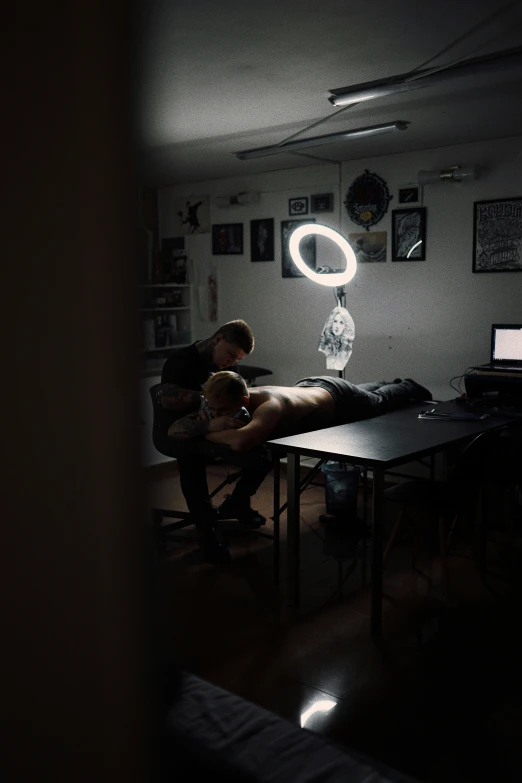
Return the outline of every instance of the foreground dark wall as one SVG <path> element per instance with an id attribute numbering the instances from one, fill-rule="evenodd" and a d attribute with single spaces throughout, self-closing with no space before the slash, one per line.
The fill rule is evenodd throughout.
<path id="1" fill-rule="evenodd" d="M 141 502 L 138 467 L 137 346 L 134 319 L 133 201 L 135 193 L 130 132 L 128 4 L 115 0 L 13 5 L 4 21 L 3 76 L 7 87 L 3 100 L 3 185 L 1 327 L 3 374 L 2 436 L 3 466 L 2 518 L 3 644 L 5 684 L 2 688 L 4 760 L 10 779 L 114 781 L 114 772 L 127 781 L 148 779 L 146 751 L 148 688 L 143 616 Z"/>

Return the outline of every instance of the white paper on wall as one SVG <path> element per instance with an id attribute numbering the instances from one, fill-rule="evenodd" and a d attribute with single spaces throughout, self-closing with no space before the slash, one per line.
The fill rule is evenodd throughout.
<path id="1" fill-rule="evenodd" d="M 193 195 L 189 197 L 178 199 L 174 202 L 175 213 L 173 223 L 173 235 L 178 236 L 207 233 L 210 233 L 210 214 L 209 199 L 208 195 Z"/>
<path id="2" fill-rule="evenodd" d="M 198 311 L 199 317 L 202 322 L 217 322 L 218 318 L 218 292 L 217 269 L 215 264 L 207 261 L 199 264 L 197 270 L 197 293 Z"/>
<path id="3" fill-rule="evenodd" d="M 218 294 L 217 273 L 215 269 L 209 273 L 208 278 L 208 314 L 210 322 L 217 322 L 218 318 Z"/>
<path id="4" fill-rule="evenodd" d="M 319 341 L 318 350 L 326 355 L 326 369 L 343 370 L 352 353 L 354 337 L 354 321 L 345 307 L 337 306 L 330 313 L 323 328 L 321 336 Z"/>

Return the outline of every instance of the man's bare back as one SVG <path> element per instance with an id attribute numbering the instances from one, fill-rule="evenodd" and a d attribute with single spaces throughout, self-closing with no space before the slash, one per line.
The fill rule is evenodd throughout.
<path id="1" fill-rule="evenodd" d="M 297 423 L 303 419 L 315 414 L 321 419 L 322 426 L 328 426 L 328 422 L 334 419 L 335 404 L 330 392 L 320 387 L 294 387 L 272 386 L 260 386 L 249 390 L 249 399 L 247 407 L 253 418 L 259 418 L 263 419 L 269 415 L 273 424 L 277 415 L 279 419 L 276 428 L 278 432 L 283 429 L 294 430 Z"/>
<path id="2" fill-rule="evenodd" d="M 303 387 L 262 386 L 248 390 L 248 399 L 243 403 L 253 417 L 250 422 L 239 429 L 211 433 L 205 436 L 211 442 L 228 445 L 235 451 L 248 451 L 272 438 L 281 437 L 299 431 L 301 425 L 310 430 L 330 426 L 334 418 L 335 406 L 333 398 L 328 391 L 318 386 Z"/>

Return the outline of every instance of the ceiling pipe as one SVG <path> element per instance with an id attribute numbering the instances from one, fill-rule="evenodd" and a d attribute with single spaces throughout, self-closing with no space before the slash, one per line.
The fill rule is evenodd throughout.
<path id="1" fill-rule="evenodd" d="M 395 121 L 389 123 L 349 130 L 287 142 L 282 144 L 252 149 L 234 153 L 239 160 L 246 160 L 276 154 L 295 151 L 347 139 L 363 137 L 368 137 L 385 133 L 406 130 L 409 124 L 407 121 Z"/>
<path id="2" fill-rule="evenodd" d="M 431 68 L 398 75 L 353 86 L 328 90 L 331 94 L 327 99 L 334 105 L 340 107 L 381 98 L 398 93 L 407 92 L 436 85 L 455 78 L 490 71 L 522 66 L 522 46 L 464 60 L 455 64 L 435 70 Z"/>

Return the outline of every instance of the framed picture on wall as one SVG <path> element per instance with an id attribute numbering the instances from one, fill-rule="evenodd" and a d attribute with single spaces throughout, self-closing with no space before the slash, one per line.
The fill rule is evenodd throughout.
<path id="1" fill-rule="evenodd" d="M 473 254 L 473 273 L 490 272 L 505 272 L 522 271 L 522 197 L 509 198 L 474 202 Z"/>
<path id="2" fill-rule="evenodd" d="M 402 205 L 405 207 L 422 206 L 422 186 L 415 183 L 398 186 L 398 204 Z"/>
<path id="3" fill-rule="evenodd" d="M 313 213 L 332 212 L 334 207 L 334 197 L 333 193 L 326 193 L 324 194 L 319 194 L 311 195 L 311 212 Z"/>
<path id="4" fill-rule="evenodd" d="M 315 222 L 315 218 L 305 220 L 281 221 L 281 242 L 282 278 L 289 278 L 304 277 L 291 258 L 289 250 L 289 243 L 292 232 L 301 225 Z M 311 235 L 302 239 L 299 246 L 301 255 L 307 265 L 314 271 L 316 267 L 316 246 L 315 235 Z"/>
<path id="5" fill-rule="evenodd" d="M 392 211 L 392 261 L 422 261 L 426 259 L 426 207 L 411 209 L 398 209 Z"/>
<path id="6" fill-rule="evenodd" d="M 387 244 L 387 232 L 357 232 L 353 233 L 348 233 L 348 241 L 354 252 L 358 263 L 386 262 Z"/>
<path id="7" fill-rule="evenodd" d="M 220 224 L 212 225 L 212 255 L 222 255 L 243 254 L 243 223 L 235 224 Z"/>
<path id="8" fill-rule="evenodd" d="M 251 262 L 274 261 L 274 218 L 267 219 L 250 220 L 250 238 Z"/>
<path id="9" fill-rule="evenodd" d="M 301 197 L 297 198 L 289 198 L 289 215 L 294 216 L 303 215 L 308 213 L 308 197 Z"/>

